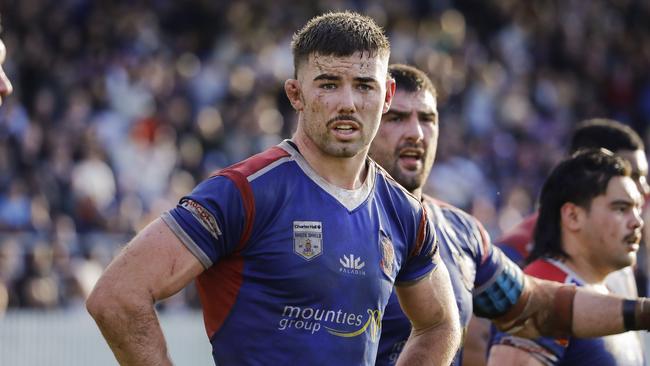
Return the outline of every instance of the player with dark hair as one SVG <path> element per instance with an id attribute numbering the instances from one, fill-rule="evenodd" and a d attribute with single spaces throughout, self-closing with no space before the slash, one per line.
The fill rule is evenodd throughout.
<path id="1" fill-rule="evenodd" d="M 611 151 L 627 160 L 630 164 L 632 169 L 631 176 L 642 195 L 647 196 L 650 189 L 647 182 L 648 164 L 642 141 L 636 132 L 629 127 L 621 123 L 610 119 L 600 118 L 583 120 L 575 128 L 572 134 L 569 153 L 572 154 L 582 149 L 595 148 L 604 148 Z M 507 256 L 521 266 L 525 264 L 532 246 L 533 233 L 537 219 L 537 212 L 526 218 L 514 228 L 495 241 Z M 479 365 L 485 358 L 487 343 L 489 335 L 489 324 L 481 319 L 474 318 L 471 323 L 466 342 L 467 347 L 473 355 L 473 365 Z M 632 267 L 627 267 L 612 273 L 607 277 L 606 282 L 610 290 L 622 296 L 633 298 L 638 296 L 636 281 Z"/>
<path id="2" fill-rule="evenodd" d="M 426 74 L 416 68 L 405 65 L 389 65 L 389 72 L 396 82 L 396 92 L 389 111 L 383 115 L 379 131 L 371 146 L 370 155 L 400 183 L 423 202 L 436 226 L 441 256 L 449 271 L 460 315 L 461 325 L 466 328 L 472 313 L 491 318 L 499 325 L 507 329 L 533 334 L 542 332 L 546 334 L 559 333 L 595 336 L 625 331 L 620 308 L 621 300 L 613 297 L 606 299 L 592 293 L 579 290 L 574 297 L 572 289 L 547 281 L 540 281 L 526 275 L 496 247 L 491 244 L 488 235 L 477 219 L 454 207 L 422 193 L 422 188 L 429 175 L 435 157 L 439 127 L 436 100 L 436 91 Z M 411 329 L 409 322 L 399 308 L 397 298 L 392 297 L 384 314 L 377 366 L 394 364 Z M 614 322 L 598 322 L 604 313 Z M 453 364 L 458 364 L 465 357 L 459 352 Z"/>
<path id="3" fill-rule="evenodd" d="M 629 127 L 611 119 L 597 118 L 583 121 L 576 126 L 571 137 L 569 155 L 573 154 L 582 149 L 597 148 L 603 148 L 613 152 L 625 159 L 630 163 L 632 171 L 631 176 L 642 195 L 646 197 L 650 192 L 650 188 L 647 181 L 648 169 L 648 163 L 642 140 L 634 130 Z M 510 258 L 523 265 L 528 257 L 534 228 L 537 216 L 536 214 L 529 217 L 497 241 L 499 245 Z M 624 289 L 622 294 L 629 294 Z"/>
<path id="4" fill-rule="evenodd" d="M 631 265 L 635 262 L 640 240 L 643 223 L 641 216 L 642 198 L 631 176 L 629 164 L 609 151 L 601 149 L 583 151 L 559 164 L 545 182 L 540 197 L 540 207 L 534 237 L 534 246 L 529 258 L 531 262 L 525 269 L 526 273 L 539 278 L 586 287 L 602 293 L 609 293 L 604 278 L 612 272 Z M 644 365 L 641 343 L 635 333 L 629 332 L 606 337 L 584 339 L 572 338 L 543 338 L 528 340 L 501 333 L 495 334 L 487 365 Z M 626 300 L 622 305 L 625 323 L 635 316 L 634 301 Z"/>
<path id="5" fill-rule="evenodd" d="M 371 365 L 375 362 L 383 310 L 395 284 L 399 299 L 414 328 L 402 359 L 404 365 L 449 364 L 460 342 L 458 316 L 446 267 L 441 263 L 434 232 L 420 202 L 406 192 L 366 155 L 383 113 L 388 110 L 394 91 L 394 81 L 388 77 L 389 42 L 383 32 L 371 19 L 351 12 L 327 14 L 313 18 L 293 38 L 295 78 L 285 81 L 285 91 L 298 116 L 298 127 L 292 139 L 219 172 L 200 184 L 174 208 L 142 230 L 106 270 L 86 303 L 120 364 L 169 364 L 165 341 L 157 321 L 153 303 L 177 292 L 196 276 L 208 335 L 217 365 Z"/>

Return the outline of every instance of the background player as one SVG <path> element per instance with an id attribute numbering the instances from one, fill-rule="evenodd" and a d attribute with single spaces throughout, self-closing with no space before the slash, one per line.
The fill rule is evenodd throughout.
<path id="1" fill-rule="evenodd" d="M 381 315 L 395 282 L 400 300 L 415 329 L 402 358 L 406 365 L 449 364 L 459 344 L 458 317 L 446 269 L 440 261 L 434 236 L 422 206 L 367 159 L 367 149 L 377 130 L 382 112 L 387 111 L 394 92 L 394 83 L 387 75 L 389 44 L 381 29 L 371 19 L 352 13 L 329 13 L 312 19 L 292 40 L 296 78 L 285 81 L 285 91 L 298 115 L 298 127 L 292 139 L 218 173 L 198 186 L 174 208 L 139 233 L 103 275 L 86 304 L 119 361 L 125 364 L 169 364 L 166 347 L 153 307 L 154 302 L 177 292 L 196 276 L 208 335 L 217 365 L 271 364 L 332 364 L 373 365 L 376 356 Z"/>
<path id="2" fill-rule="evenodd" d="M 621 158 L 606 150 L 591 150 L 577 155 L 559 164 L 553 171 L 545 183 L 540 196 L 540 207 L 534 237 L 534 246 L 530 256 L 531 263 L 526 267 L 525 272 L 536 277 L 590 288 L 602 293 L 610 293 L 604 281 L 608 274 L 634 264 L 639 245 L 643 223 L 641 212 L 643 200 L 630 175 L 629 165 Z M 495 336 L 490 353 L 488 365 L 643 365 L 643 353 L 639 338 L 631 332 L 606 337 L 583 339 L 571 338 L 567 339 L 541 338 L 532 341 L 500 333 Z"/>
<path id="3" fill-rule="evenodd" d="M 460 314 L 462 327 L 466 327 L 473 310 L 493 318 L 510 311 L 510 316 L 522 319 L 532 315 L 533 319 L 554 315 L 553 311 L 521 314 L 511 308 L 528 291 L 532 294 L 528 303 L 529 309 L 553 309 L 553 293 L 558 286 L 547 282 L 542 283 L 529 278 L 525 281 L 518 267 L 503 255 L 499 249 L 491 245 L 487 233 L 476 219 L 460 210 L 422 193 L 422 187 L 430 172 L 435 156 L 438 133 L 438 115 L 436 101 L 436 92 L 430 80 L 421 70 L 405 65 L 390 65 L 389 70 L 396 82 L 397 88 L 390 110 L 383 116 L 379 131 L 371 146 L 370 155 L 381 165 L 401 184 L 425 203 L 438 231 L 441 254 L 449 270 Z M 377 364 L 382 365 L 394 363 L 410 330 L 410 324 L 401 312 L 396 299 L 392 298 L 385 312 Z M 501 309 L 490 308 L 489 298 L 506 298 L 496 283 L 506 283 L 513 301 L 501 303 Z M 606 311 L 618 319 L 618 332 L 623 330 L 620 317 L 620 300 L 616 300 L 614 305 Z M 589 308 L 598 307 L 598 302 L 579 306 L 579 313 L 597 315 Z M 597 331 L 597 324 L 592 317 L 592 331 Z M 461 356 L 460 352 L 455 362 L 459 363 Z M 503 318 L 496 320 L 503 322 Z"/>
<path id="4" fill-rule="evenodd" d="M 643 142 L 637 133 L 629 127 L 611 119 L 598 118 L 582 121 L 575 129 L 571 138 L 569 152 L 573 154 L 581 149 L 594 148 L 604 148 L 613 152 L 627 160 L 630 164 L 632 171 L 631 176 L 642 195 L 646 196 L 650 191 L 647 181 L 648 164 Z M 536 212 L 525 219 L 518 225 L 500 238 L 496 242 L 506 255 L 521 266 L 525 264 L 532 245 L 533 232 L 537 218 Z M 472 318 L 465 344 L 472 360 L 471 366 L 484 364 L 489 333 L 489 322 L 484 319 Z M 638 296 L 636 282 L 632 267 L 627 267 L 610 274 L 606 279 L 606 283 L 609 289 L 615 293 L 625 297 L 632 298 Z M 641 274 L 640 279 L 644 282 L 643 271 L 637 271 L 637 275 Z M 642 296 L 647 295 L 643 291 Z"/>

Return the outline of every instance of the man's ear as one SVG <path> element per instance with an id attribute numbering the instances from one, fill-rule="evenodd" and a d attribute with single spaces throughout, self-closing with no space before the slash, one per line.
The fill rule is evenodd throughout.
<path id="1" fill-rule="evenodd" d="M 291 104 L 296 111 L 302 111 L 304 107 L 303 102 L 301 96 L 301 87 L 299 81 L 295 79 L 289 79 L 285 81 L 284 88 L 285 92 Z"/>
<path id="2" fill-rule="evenodd" d="M 390 108 L 391 103 L 396 90 L 396 84 L 395 80 L 391 77 L 389 77 L 386 82 L 386 92 L 384 104 L 382 113 L 387 113 Z"/>
<path id="3" fill-rule="evenodd" d="M 577 231 L 581 229 L 585 216 L 585 210 L 581 207 L 575 204 L 570 202 L 566 202 L 560 209 L 561 218 L 562 226 L 563 226 L 572 231 Z"/>

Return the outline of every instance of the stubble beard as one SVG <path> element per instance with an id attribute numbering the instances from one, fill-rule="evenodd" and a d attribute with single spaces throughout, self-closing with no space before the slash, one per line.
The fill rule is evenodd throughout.
<path id="1" fill-rule="evenodd" d="M 412 174 L 407 174 L 403 169 L 399 167 L 399 158 L 394 161 L 392 169 L 389 170 L 389 174 L 403 187 L 409 192 L 413 192 L 421 187 L 423 182 L 422 172 L 419 173 L 415 172 Z"/>
<path id="2" fill-rule="evenodd" d="M 337 141 L 334 137 L 329 134 L 329 129 L 321 133 L 316 132 L 312 134 L 310 132 L 308 135 L 315 145 L 326 155 L 337 158 L 351 158 L 356 156 L 364 150 L 364 146 L 362 141 L 356 141 L 345 143 Z"/>

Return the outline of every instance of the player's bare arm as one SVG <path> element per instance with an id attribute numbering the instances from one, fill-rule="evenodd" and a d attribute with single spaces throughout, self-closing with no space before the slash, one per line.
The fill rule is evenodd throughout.
<path id="1" fill-rule="evenodd" d="M 86 304 L 88 310 L 95 320 L 118 361 L 122 365 L 168 365 L 172 363 L 167 354 L 166 343 L 154 309 L 154 303 L 176 293 L 203 271 L 202 265 L 186 248 L 163 221 L 159 218 L 142 230 L 114 260 L 108 267 L 96 285 Z"/>
<path id="2" fill-rule="evenodd" d="M 395 287 L 402 309 L 412 323 L 412 329 L 411 334 L 396 364 L 413 366 L 422 365 L 446 365 L 451 362 L 460 344 L 461 334 L 457 308 L 447 270 L 442 261 L 438 261 L 438 267 L 428 276 L 416 283 L 402 286 Z"/>
<path id="3" fill-rule="evenodd" d="M 598 293 L 592 290 L 526 276 L 526 291 L 530 294 L 522 294 L 519 300 L 526 302 L 513 307 L 515 312 L 517 307 L 523 310 L 517 315 L 510 314 L 492 320 L 498 328 L 516 335 L 529 338 L 541 336 L 574 336 L 583 338 L 598 337 L 615 334 L 631 330 L 639 330 L 650 329 L 650 309 L 647 298 L 627 300 L 615 295 Z"/>

